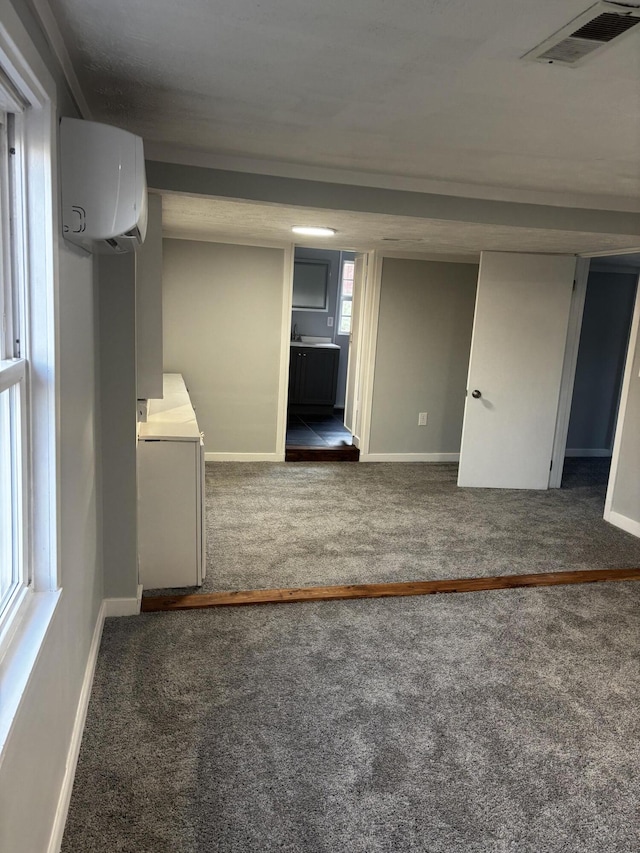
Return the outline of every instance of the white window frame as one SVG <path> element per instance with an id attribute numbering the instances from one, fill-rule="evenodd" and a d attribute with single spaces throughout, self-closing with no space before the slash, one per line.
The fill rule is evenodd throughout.
<path id="1" fill-rule="evenodd" d="M 341 326 L 343 314 L 343 305 L 348 302 L 353 306 L 353 293 L 349 296 L 344 296 L 344 283 L 345 279 L 344 274 L 345 266 L 349 264 L 353 265 L 355 279 L 355 259 L 344 259 L 341 265 L 340 274 L 339 293 L 337 319 L 337 329 L 336 334 L 343 336 L 350 336 L 352 332 L 352 328 L 353 320 L 352 315 L 344 315 L 350 317 L 349 329 L 346 333 L 341 331 Z M 352 279 L 352 289 L 354 279 Z"/>
<path id="2" fill-rule="evenodd" d="M 22 114 L 25 106 L 9 82 L 0 77 L 0 101 L 2 108 L 2 138 L 0 142 L 0 224 L 2 232 L 0 239 L 2 270 L 0 289 L 0 312 L 2 316 L 2 329 L 0 333 L 0 393 L 14 392 L 10 401 L 10 433 L 9 438 L 10 462 L 9 489 L 11 522 L 10 551 L 14 583 L 5 600 L 0 600 L 0 637 L 31 584 L 30 511 L 27 486 L 30 481 L 30 397 L 28 387 L 28 365 L 23 349 L 26 338 L 27 302 L 25 286 L 28 276 L 25 247 L 25 223 L 23 217 L 25 194 L 22 136 Z M 6 491 L 0 500 L 7 498 Z"/>
<path id="3" fill-rule="evenodd" d="M 18 372 L 26 419 L 24 440 L 27 444 L 23 518 L 25 582 L 5 612 L 0 628 L 0 761 L 5 743 L 60 598 L 58 436 L 59 393 L 57 368 L 58 296 L 57 253 L 59 228 L 57 170 L 57 130 L 56 89 L 54 81 L 20 19 L 10 3 L 3 2 L 0 24 L 0 67 L 11 85 L 28 106 L 21 114 L 24 159 L 20 170 L 25 179 L 16 188 L 16 197 L 25 217 L 15 224 L 19 257 L 17 268 L 23 296 L 20 357 L 10 369 Z"/>

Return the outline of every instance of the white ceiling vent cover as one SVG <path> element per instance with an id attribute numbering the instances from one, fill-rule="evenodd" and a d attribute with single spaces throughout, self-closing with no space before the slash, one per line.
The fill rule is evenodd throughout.
<path id="1" fill-rule="evenodd" d="M 521 58 L 541 62 L 576 66 L 633 30 L 640 25 L 640 7 L 607 2 L 598 2 L 570 22 L 532 50 L 527 53 Z"/>

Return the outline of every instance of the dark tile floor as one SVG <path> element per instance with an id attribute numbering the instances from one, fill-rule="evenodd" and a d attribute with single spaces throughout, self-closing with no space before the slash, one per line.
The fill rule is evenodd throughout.
<path id="1" fill-rule="evenodd" d="M 341 410 L 335 410 L 335 414 L 331 416 L 315 415 L 289 415 L 287 424 L 286 445 L 298 447 L 334 447 L 352 443 L 352 434 L 344 427 Z"/>

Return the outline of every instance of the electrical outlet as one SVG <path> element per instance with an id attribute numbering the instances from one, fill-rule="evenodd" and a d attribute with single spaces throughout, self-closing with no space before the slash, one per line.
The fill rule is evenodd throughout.
<path id="1" fill-rule="evenodd" d="M 427 424 L 427 412 L 421 412 L 420 414 L 419 412 L 418 425 L 421 426 L 426 426 Z"/>
<path id="2" fill-rule="evenodd" d="M 327 321 L 328 327 L 333 327 L 334 321 L 334 317 L 332 316 L 328 316 Z"/>

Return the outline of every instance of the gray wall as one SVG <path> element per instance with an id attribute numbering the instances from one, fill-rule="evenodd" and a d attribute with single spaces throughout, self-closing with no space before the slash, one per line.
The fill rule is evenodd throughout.
<path id="1" fill-rule="evenodd" d="M 640 526 L 640 361 L 640 335 L 638 335 L 632 361 L 629 392 L 621 428 L 619 459 L 613 488 L 611 509 Z"/>
<path id="2" fill-rule="evenodd" d="M 206 452 L 247 453 L 275 453 L 283 302 L 284 250 L 169 239 L 164 241 L 163 295 L 165 371 L 182 373 L 194 403 L 200 428 L 205 434 Z"/>
<path id="3" fill-rule="evenodd" d="M 148 194 L 148 225 L 145 241 L 135 254 L 136 298 L 136 351 L 137 395 L 139 399 L 161 398 L 163 394 L 163 379 L 162 375 L 163 355 L 162 314 L 162 202 L 160 195 Z"/>
<path id="4" fill-rule="evenodd" d="M 103 560 L 105 572 L 104 593 L 107 598 L 135 598 L 137 591 L 137 533 L 136 416 L 135 330 L 135 257 L 132 253 L 123 255 L 101 256 L 98 263 L 98 274 L 100 293 L 100 361 L 103 509 Z"/>
<path id="5" fill-rule="evenodd" d="M 567 441 L 567 449 L 611 449 L 636 288 L 637 275 L 612 272 L 591 272 L 588 279 Z"/>
<path id="6" fill-rule="evenodd" d="M 383 188 L 332 183 L 152 161 L 147 161 L 148 185 L 154 189 L 214 196 L 337 210 L 346 210 L 431 218 L 457 222 L 486 223 L 510 226 L 633 235 L 640 233 L 640 213 L 570 207 L 563 207 L 435 194 L 409 190 L 395 190 Z"/>
<path id="7" fill-rule="evenodd" d="M 27 689 L 5 743 L 0 766 L 0 850 L 23 853 L 47 850 L 65 770 L 75 716 L 90 648 L 103 596 L 101 557 L 99 430 L 99 403 L 97 329 L 97 289 L 93 272 L 93 258 L 69 245 L 58 234 L 59 296 L 59 474 L 60 488 L 58 501 L 60 570 L 62 594 L 36 664 L 29 677 Z M 11 1 L 54 79 L 58 90 L 58 114 L 75 115 L 61 74 L 26 3 Z"/>
<path id="8" fill-rule="evenodd" d="M 370 453 L 459 453 L 478 270 L 476 265 L 385 258 L 383 264 L 375 371 L 370 446 Z M 418 427 L 418 412 L 428 412 L 427 427 Z"/>

